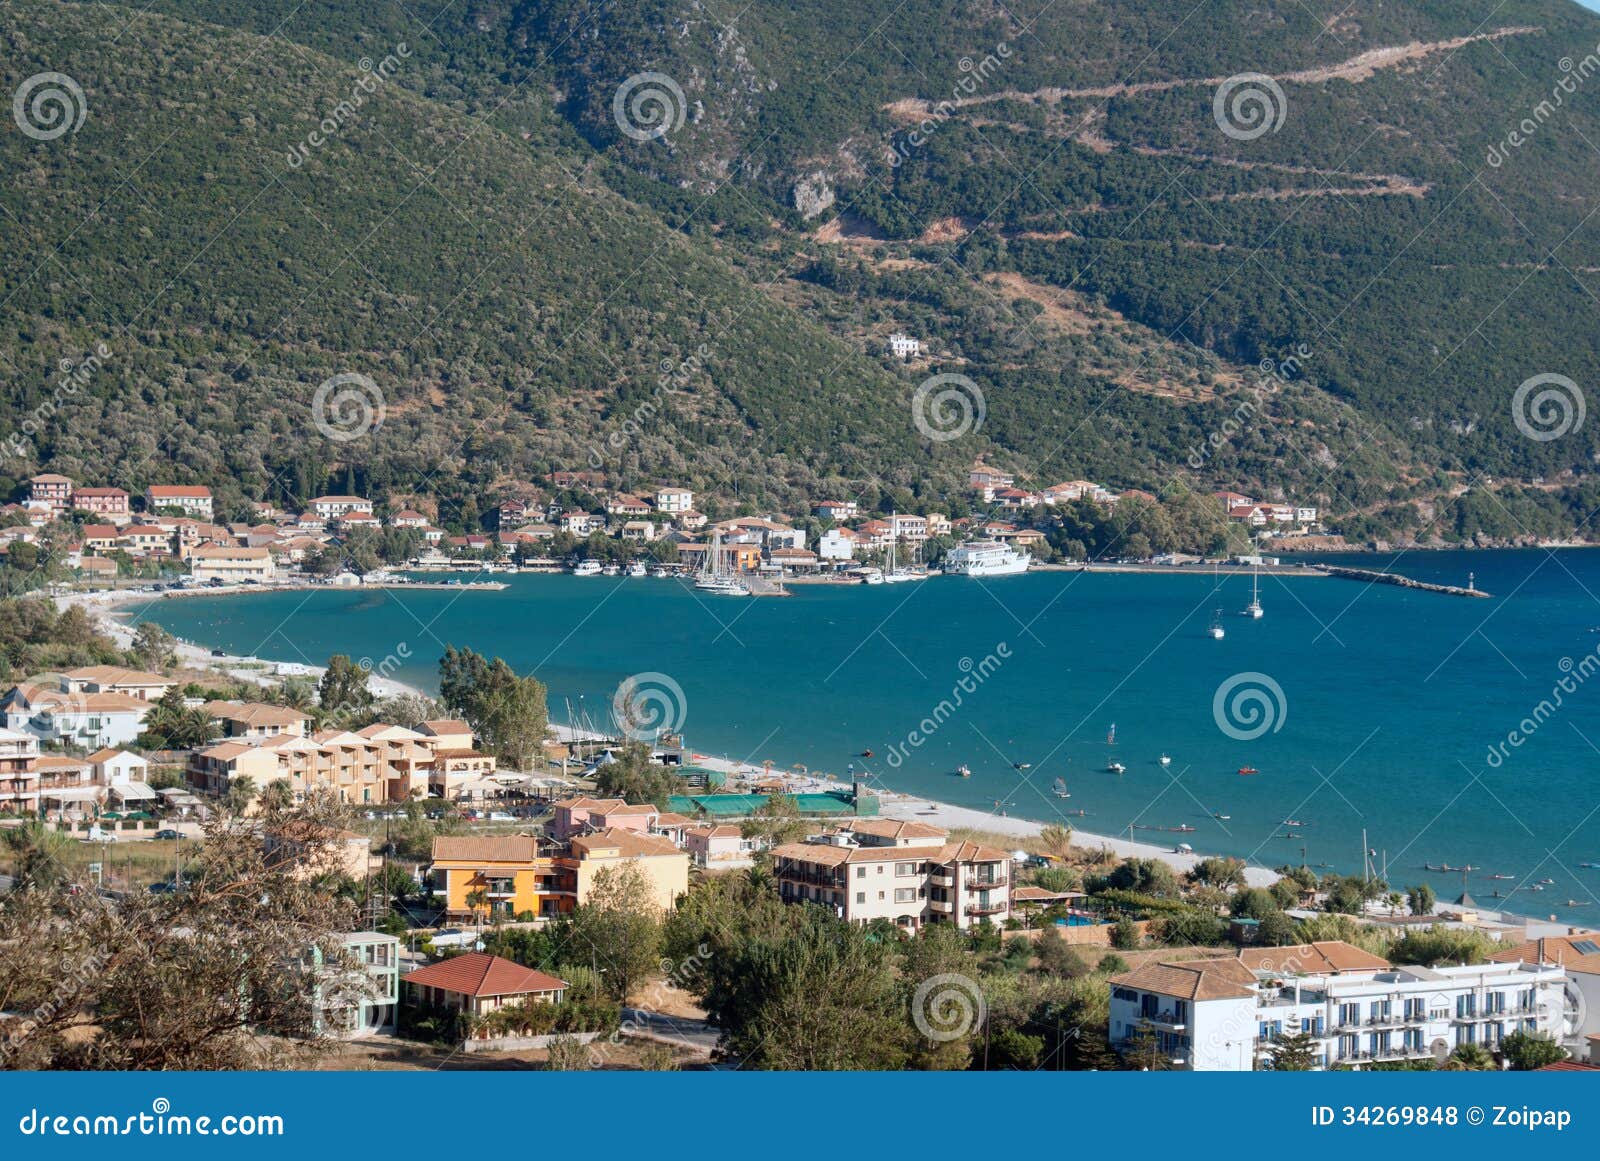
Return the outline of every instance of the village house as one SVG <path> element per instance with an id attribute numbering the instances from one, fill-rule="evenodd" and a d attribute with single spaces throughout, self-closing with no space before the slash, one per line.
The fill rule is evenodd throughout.
<path id="1" fill-rule="evenodd" d="M 656 526 L 654 522 L 649 520 L 629 520 L 622 525 L 621 532 L 621 539 L 630 541 L 643 542 L 648 542 L 656 540 Z"/>
<path id="2" fill-rule="evenodd" d="M 604 515 L 578 511 L 562 513 L 560 520 L 561 531 L 577 537 L 586 537 L 595 532 L 605 531 L 606 519 Z"/>
<path id="3" fill-rule="evenodd" d="M 996 489 L 1011 488 L 1016 480 L 1011 473 L 1001 471 L 978 462 L 970 469 L 968 481 L 970 489 L 979 493 L 985 501 L 991 500 Z"/>
<path id="4" fill-rule="evenodd" d="M 261 581 L 272 579 L 276 574 L 276 566 L 271 551 L 265 547 L 246 548 L 208 545 L 196 548 L 189 557 L 191 575 L 198 581 L 208 582 L 218 580 L 227 583 L 240 583 L 248 580 Z"/>
<path id="5" fill-rule="evenodd" d="M 822 561 L 847 561 L 854 558 L 857 547 L 861 544 L 862 538 L 856 531 L 846 528 L 834 528 L 825 532 L 819 540 L 818 555 Z"/>
<path id="6" fill-rule="evenodd" d="M 15 814 L 30 814 L 38 809 L 40 775 L 33 767 L 40 754 L 38 737 L 26 732 L 12 729 L 7 726 L 0 727 L 0 813 Z"/>
<path id="7" fill-rule="evenodd" d="M 686 850 L 697 866 L 712 869 L 730 869 L 748 867 L 754 865 L 754 854 L 763 847 L 759 839 L 744 837 L 741 826 L 729 824 L 691 826 L 684 831 L 684 839 Z"/>
<path id="8" fill-rule="evenodd" d="M 65 476 L 53 473 L 43 473 L 32 477 L 29 481 L 28 501 L 32 504 L 42 506 L 53 512 L 62 512 L 70 508 L 74 487 L 73 481 Z"/>
<path id="9" fill-rule="evenodd" d="M 689 531 L 694 531 L 704 528 L 709 519 L 702 513 L 694 510 L 679 512 L 675 517 L 674 522 L 677 528 Z"/>
<path id="10" fill-rule="evenodd" d="M 118 692 L 89 692 L 81 688 L 62 688 L 63 683 L 53 681 L 29 682 L 16 685 L 0 703 L 4 711 L 4 725 L 9 730 L 29 734 L 43 742 L 71 745 L 92 750 L 131 743 L 142 732 L 144 720 L 152 708 L 152 701 Z"/>
<path id="11" fill-rule="evenodd" d="M 487 1015 L 505 1007 L 530 1003 L 561 1003 L 568 985 L 564 980 L 499 957 L 476 951 L 443 960 L 409 973 L 400 980 L 410 1001 L 421 1006 L 457 1010 L 475 1017 Z"/>
<path id="12" fill-rule="evenodd" d="M 174 485 L 149 485 L 145 497 L 145 506 L 147 513 L 156 514 L 172 509 L 181 510 L 184 514 L 209 521 L 213 518 L 213 497 L 209 488 L 202 486 Z"/>
<path id="13" fill-rule="evenodd" d="M 855 519 L 859 511 L 857 501 L 825 501 L 816 505 L 814 509 L 814 514 L 826 520 L 841 521 Z"/>
<path id="14" fill-rule="evenodd" d="M 131 518 L 131 496 L 126 490 L 114 487 L 75 488 L 72 498 L 72 508 L 108 518 L 114 521 L 124 521 Z"/>
<path id="15" fill-rule="evenodd" d="M 779 845 L 773 851 L 773 868 L 783 900 L 793 903 L 811 902 L 831 907 L 839 918 L 864 925 L 883 918 L 912 932 L 929 923 L 951 922 L 964 931 L 985 921 L 1002 926 L 1011 913 L 1009 853 L 965 841 L 951 841 L 946 830 L 922 822 L 860 818 L 839 829 L 804 842 Z"/>
<path id="16" fill-rule="evenodd" d="M 922 343 L 917 339 L 901 332 L 895 332 L 888 336 L 886 343 L 886 348 L 889 355 L 903 360 L 907 360 L 919 356 L 922 350 Z"/>
<path id="17" fill-rule="evenodd" d="M 178 683 L 174 680 L 157 673 L 109 665 L 97 665 L 70 669 L 63 674 L 72 690 L 96 693 L 117 693 L 149 701 L 157 701 Z"/>
<path id="18" fill-rule="evenodd" d="M 635 517 L 641 517 L 649 515 L 652 510 L 648 503 L 636 496 L 624 494 L 619 494 L 606 501 L 605 512 L 610 516 Z"/>
<path id="19" fill-rule="evenodd" d="M 420 529 L 428 526 L 428 518 L 421 513 L 410 509 L 404 509 L 391 515 L 388 521 L 392 526 L 402 528 L 415 528 Z"/>
<path id="20" fill-rule="evenodd" d="M 79 555 L 73 565 L 83 576 L 91 579 L 104 580 L 114 579 L 118 571 L 117 562 L 108 558 L 91 555 Z"/>
<path id="21" fill-rule="evenodd" d="M 200 707 L 205 714 L 222 728 L 224 736 L 231 738 L 263 738 L 283 735 L 306 736 L 311 719 L 310 715 L 288 707 L 268 704 L 230 701 L 208 701 Z"/>
<path id="22" fill-rule="evenodd" d="M 655 495 L 655 509 L 662 513 L 675 515 L 691 511 L 694 507 L 694 492 L 688 489 L 669 487 L 658 489 Z"/>
<path id="23" fill-rule="evenodd" d="M 112 524 L 85 524 L 81 531 L 83 548 L 95 551 L 111 551 L 117 549 L 120 536 L 120 532 L 117 526 Z"/>
<path id="24" fill-rule="evenodd" d="M 308 502 L 308 509 L 317 516 L 325 521 L 335 520 L 353 513 L 372 514 L 374 506 L 372 501 L 361 497 L 345 495 L 327 495 L 314 498 Z"/>

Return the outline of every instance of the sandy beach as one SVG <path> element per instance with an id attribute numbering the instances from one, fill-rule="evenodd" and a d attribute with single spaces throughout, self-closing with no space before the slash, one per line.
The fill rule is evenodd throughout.
<path id="1" fill-rule="evenodd" d="M 291 676 L 319 681 L 326 666 L 272 661 L 256 657 L 221 654 L 179 638 L 176 642 L 175 653 L 186 668 L 204 671 L 214 671 L 232 678 L 264 686 L 277 685 Z M 59 595 L 53 598 L 58 607 L 79 606 L 93 618 L 104 632 L 124 648 L 131 647 L 134 632 L 127 622 L 132 606 L 143 610 L 165 598 L 148 594 L 131 594 L 108 591 Z M 378 698 L 404 695 L 424 696 L 424 691 L 391 677 L 370 673 L 368 686 Z M 196 590 L 196 595 L 214 595 L 252 591 L 274 591 L 271 587 L 259 590 Z"/>

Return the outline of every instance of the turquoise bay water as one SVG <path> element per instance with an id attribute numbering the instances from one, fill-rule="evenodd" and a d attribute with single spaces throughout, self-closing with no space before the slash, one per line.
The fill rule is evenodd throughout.
<path id="1" fill-rule="evenodd" d="M 1600 553 L 1527 551 L 1406 554 L 1395 569 L 1415 578 L 1464 585 L 1469 570 L 1494 600 L 1470 600 L 1331 579 L 1261 577 L 1264 619 L 1238 616 L 1249 598 L 1249 577 L 1225 577 L 1216 596 L 1211 575 L 1037 573 L 982 582 L 957 577 L 878 587 L 796 586 L 788 599 L 707 598 L 671 580 L 512 576 L 507 591 L 296 592 L 160 601 L 142 612 L 184 638 L 237 653 L 319 664 L 335 651 L 373 660 L 408 657 L 392 675 L 432 689 L 445 642 L 499 655 L 549 684 L 554 718 L 581 714 L 604 724 L 615 688 L 632 674 L 665 673 L 682 689 L 686 738 L 697 751 L 845 774 L 850 764 L 889 787 L 1044 821 L 1082 809 L 1065 820 L 1085 832 L 1126 834 L 1128 827 L 1196 827 L 1191 835 L 1136 829 L 1133 836 L 1276 864 L 1300 860 L 1358 872 L 1363 828 L 1397 887 L 1428 880 L 1443 898 L 1461 893 L 1461 874 L 1424 871 L 1424 864 L 1473 865 L 1466 887 L 1482 905 L 1600 923 L 1600 869 L 1579 868 L 1600 858 L 1600 673 L 1584 682 L 1582 660 L 1600 646 Z M 1268 693 L 1275 728 L 1250 741 L 1225 734 L 1212 710 L 1218 687 L 1247 672 L 1268 676 L 1283 694 Z M 1516 746 L 1506 740 L 1548 698 L 1570 663 L 1572 692 Z M 1220 605 L 1227 637 L 1214 641 L 1205 628 Z M 937 715 L 965 677 L 959 710 Z M 1062 801 L 1051 790 L 1059 776 L 1073 796 Z M 1128 766 L 1120 777 L 1105 770 L 1112 759 Z"/>

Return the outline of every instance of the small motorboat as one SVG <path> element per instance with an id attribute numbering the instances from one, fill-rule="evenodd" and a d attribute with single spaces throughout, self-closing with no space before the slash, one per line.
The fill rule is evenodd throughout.
<path id="1" fill-rule="evenodd" d="M 1021 771 L 1025 771 L 1032 768 L 1032 763 L 1020 762 L 1014 764 L 1014 769 Z"/>
<path id="2" fill-rule="evenodd" d="M 960 764 L 955 771 L 956 775 L 965 778 L 971 777 L 971 771 L 969 766 L 965 764 Z"/>
<path id="3" fill-rule="evenodd" d="M 1583 869 L 1600 869 L 1600 862 L 1586 861 L 1578 864 L 1579 867 Z"/>
<path id="4" fill-rule="evenodd" d="M 1159 758 L 1159 764 L 1163 766 L 1170 766 L 1172 759 L 1167 754 L 1163 753 Z"/>
<path id="5" fill-rule="evenodd" d="M 1550 877 L 1546 877 L 1538 881 L 1541 885 L 1552 886 L 1556 884 L 1556 880 Z"/>
<path id="6" fill-rule="evenodd" d="M 648 576 L 648 569 L 644 562 L 636 560 L 632 562 L 627 566 L 626 575 L 635 578 L 640 578 Z"/>
<path id="7" fill-rule="evenodd" d="M 1507 874 L 1490 874 L 1489 878 L 1493 880 L 1512 880 L 1516 878 L 1516 876 Z"/>
<path id="8" fill-rule="evenodd" d="M 1113 761 L 1107 765 L 1106 770 L 1109 772 L 1120 775 L 1125 773 L 1127 767 L 1122 763 Z"/>
<path id="9" fill-rule="evenodd" d="M 612 577 L 620 575 L 621 571 L 621 567 L 613 562 L 605 565 L 602 569 L 602 575 Z"/>
<path id="10" fill-rule="evenodd" d="M 1257 768 L 1250 766 L 1243 766 L 1237 769 L 1237 773 L 1242 776 L 1256 775 L 1260 772 Z"/>
<path id="11" fill-rule="evenodd" d="M 1282 825 L 1290 828 L 1301 827 L 1309 825 L 1303 821 L 1292 819 L 1284 819 Z"/>
<path id="12" fill-rule="evenodd" d="M 1214 811 L 1211 816 L 1213 818 L 1220 821 L 1231 821 L 1231 815 Z"/>
<path id="13" fill-rule="evenodd" d="M 857 756 L 869 759 L 874 756 L 874 751 L 870 749 L 866 749 Z"/>
<path id="14" fill-rule="evenodd" d="M 1582 907 L 1589 905 L 1588 901 L 1580 901 L 1570 899 L 1566 901 L 1564 905 L 1570 908 Z"/>
<path id="15" fill-rule="evenodd" d="M 1056 797 L 1063 799 L 1071 797 L 1070 793 L 1063 778 L 1058 777 L 1054 783 L 1053 791 Z"/>

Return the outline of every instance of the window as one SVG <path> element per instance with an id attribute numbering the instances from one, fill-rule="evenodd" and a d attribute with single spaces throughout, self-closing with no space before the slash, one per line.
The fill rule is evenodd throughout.
<path id="1" fill-rule="evenodd" d="M 866 892 L 856 892 L 856 904 L 864 904 L 866 901 Z"/>
<path id="2" fill-rule="evenodd" d="M 895 873 L 897 877 L 915 876 L 918 872 L 918 864 L 914 863 L 897 863 L 895 866 Z"/>
<path id="3" fill-rule="evenodd" d="M 866 877 L 867 871 L 866 867 L 864 866 L 858 866 L 856 873 L 858 879 Z"/>
<path id="4" fill-rule="evenodd" d="M 1339 1020 L 1342 1025 L 1353 1025 L 1360 1022 L 1359 1009 L 1359 1003 L 1345 1003 L 1340 1005 L 1339 1012 Z"/>
<path id="5" fill-rule="evenodd" d="M 1127 1002 L 1138 1002 L 1139 998 L 1139 992 L 1135 990 L 1119 986 L 1112 989 L 1112 996 L 1119 1000 Z"/>
<path id="6" fill-rule="evenodd" d="M 914 902 L 917 897 L 917 892 L 915 888 L 896 888 L 893 900 L 897 903 L 907 903 Z"/>
<path id="7" fill-rule="evenodd" d="M 886 892 L 880 889 L 877 893 L 878 901 L 884 901 L 886 897 Z"/>

